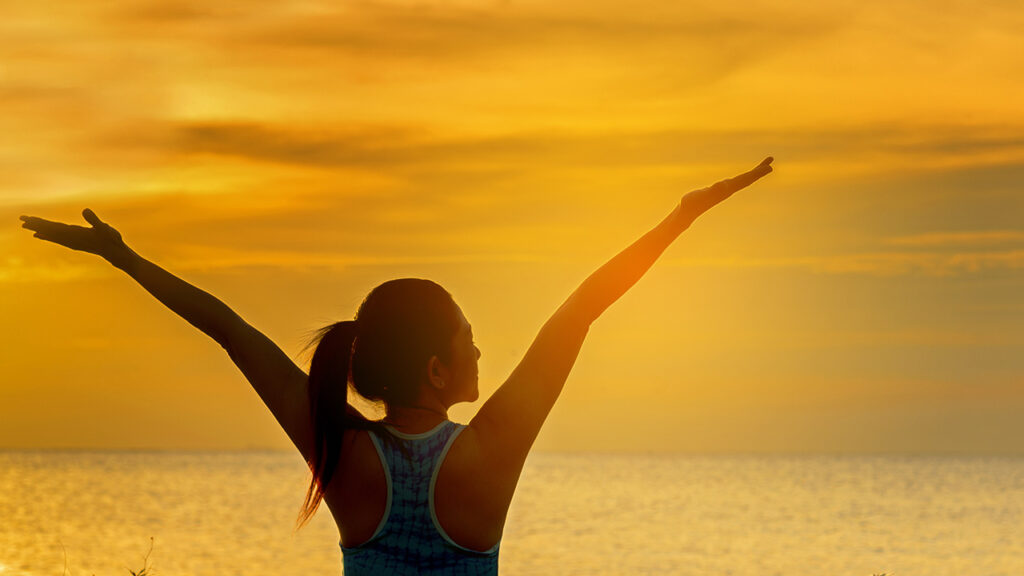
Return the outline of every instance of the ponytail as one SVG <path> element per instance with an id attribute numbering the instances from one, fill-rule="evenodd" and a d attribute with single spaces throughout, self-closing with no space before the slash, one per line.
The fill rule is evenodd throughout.
<path id="1" fill-rule="evenodd" d="M 298 527 L 303 526 L 312 518 L 324 497 L 325 491 L 335 474 L 339 460 L 344 432 L 346 428 L 368 428 L 369 422 L 348 413 L 347 395 L 352 349 L 357 333 L 355 321 L 342 321 L 328 326 L 318 331 L 310 345 L 316 345 L 310 367 L 308 381 L 308 395 L 314 439 L 314 448 L 307 463 L 313 475 L 298 518 Z"/>

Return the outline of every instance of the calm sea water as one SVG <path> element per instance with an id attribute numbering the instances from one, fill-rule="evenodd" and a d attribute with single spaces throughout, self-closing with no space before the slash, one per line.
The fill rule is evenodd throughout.
<path id="1" fill-rule="evenodd" d="M 869 576 L 873 574 L 1024 576 L 1024 458 L 966 457 L 835 457 L 534 454 L 528 462 L 509 518 L 500 558 L 503 575 L 591 574 L 770 575 L 812 574 Z M 0 453 L 0 576 L 123 575 L 140 568 L 153 537 L 150 564 L 159 576 L 218 575 L 341 574 L 337 532 L 325 511 L 297 534 L 292 528 L 307 481 L 302 459 L 289 453 Z"/>

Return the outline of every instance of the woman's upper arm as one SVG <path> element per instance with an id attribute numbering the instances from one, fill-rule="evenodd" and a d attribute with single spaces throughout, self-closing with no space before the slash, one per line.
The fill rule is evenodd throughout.
<path id="1" fill-rule="evenodd" d="M 240 318 L 224 335 L 221 344 L 280 424 L 307 462 L 313 450 L 313 435 L 307 390 L 308 376 L 274 342 Z"/>
<path id="2" fill-rule="evenodd" d="M 543 326 L 523 358 L 508 378 L 484 404 L 470 424 L 478 439 L 483 457 L 494 456 L 494 464 L 500 467 L 510 464 L 515 465 L 516 475 L 562 389 L 585 339 L 590 324 L 571 297 Z"/>

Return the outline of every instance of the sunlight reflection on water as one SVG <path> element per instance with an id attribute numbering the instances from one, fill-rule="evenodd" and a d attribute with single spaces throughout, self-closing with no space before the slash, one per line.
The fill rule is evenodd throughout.
<path id="1" fill-rule="evenodd" d="M 509 518 L 501 554 L 501 574 L 682 574 L 762 575 L 802 573 L 868 575 L 883 572 L 901 574 L 1019 576 L 1024 568 L 1024 457 L 712 456 L 568 454 L 534 454 L 528 462 Z M 70 574 L 114 575 L 141 568 L 152 537 L 155 541 L 150 563 L 162 576 L 254 574 L 341 573 L 336 528 L 324 512 L 298 534 L 293 529 L 307 478 L 301 458 L 287 453 L 166 453 L 9 452 L 0 454 L 0 573 L 4 576 L 58 576 L 64 573 L 65 553 Z"/>

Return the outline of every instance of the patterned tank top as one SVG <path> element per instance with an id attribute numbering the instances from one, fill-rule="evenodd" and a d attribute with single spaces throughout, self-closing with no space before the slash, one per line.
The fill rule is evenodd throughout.
<path id="1" fill-rule="evenodd" d="M 373 536 L 357 547 L 342 547 L 344 576 L 391 575 L 493 576 L 497 574 L 499 544 L 486 551 L 475 551 L 456 544 L 441 528 L 434 507 L 434 489 L 439 468 L 454 440 L 466 426 L 447 421 L 422 434 L 405 434 L 386 426 L 387 439 L 371 430 L 369 434 L 383 465 L 387 484 L 387 500 L 384 514 Z"/>

